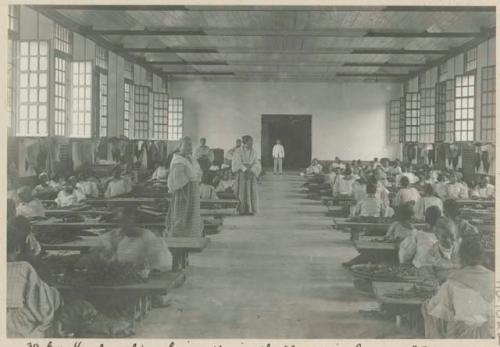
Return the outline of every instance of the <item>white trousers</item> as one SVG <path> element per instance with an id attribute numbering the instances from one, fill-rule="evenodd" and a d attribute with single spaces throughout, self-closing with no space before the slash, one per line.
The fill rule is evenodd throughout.
<path id="1" fill-rule="evenodd" d="M 274 173 L 278 173 L 282 174 L 282 170 L 283 158 L 274 158 Z"/>

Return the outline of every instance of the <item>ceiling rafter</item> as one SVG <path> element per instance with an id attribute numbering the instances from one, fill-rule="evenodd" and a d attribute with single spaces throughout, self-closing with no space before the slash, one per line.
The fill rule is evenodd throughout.
<path id="1" fill-rule="evenodd" d="M 482 31 L 472 32 L 440 32 L 418 31 L 385 30 L 355 29 L 339 28 L 315 30 L 293 30 L 285 31 L 267 30 L 247 28 L 218 28 L 174 27 L 165 27 L 165 28 L 123 29 L 91 29 L 90 32 L 97 35 L 114 36 L 218 36 L 241 37 L 257 37 L 261 36 L 268 37 L 366 37 L 397 38 L 466 38 L 480 36 L 486 34 Z"/>
<path id="2" fill-rule="evenodd" d="M 378 48 L 318 48 L 306 50 L 293 50 L 270 48 L 236 47 L 166 47 L 160 48 L 142 47 L 124 47 L 117 50 L 121 52 L 160 53 L 213 53 L 236 54 L 270 54 L 274 53 L 293 54 L 381 54 L 425 55 L 444 55 L 449 53 L 449 50 L 437 49 L 412 49 Z"/>
<path id="3" fill-rule="evenodd" d="M 111 11 L 189 11 L 212 12 L 230 12 L 235 11 L 239 12 L 243 11 L 266 12 L 278 11 L 285 12 L 319 11 L 323 12 L 327 11 L 338 12 L 430 12 L 495 12 L 495 6 L 218 6 L 214 5 L 210 6 L 162 5 L 72 5 L 60 4 L 58 5 L 38 5 L 41 7 L 56 10 L 78 10 Z"/>

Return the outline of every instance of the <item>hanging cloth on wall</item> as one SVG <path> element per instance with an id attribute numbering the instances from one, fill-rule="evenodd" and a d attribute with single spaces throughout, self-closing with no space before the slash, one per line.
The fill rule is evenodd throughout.
<path id="1" fill-rule="evenodd" d="M 23 168 L 24 174 L 23 176 L 27 176 L 36 174 L 36 171 L 38 156 L 40 149 L 39 145 L 38 140 L 25 140 L 20 143 L 25 150 L 20 150 L 20 154 L 22 155 L 24 154 Z"/>
<path id="2" fill-rule="evenodd" d="M 452 170 L 456 170 L 459 168 L 460 150 L 457 144 L 450 144 L 449 149 L 449 155 L 448 160 L 450 168 L 454 169 Z"/>
<path id="3" fill-rule="evenodd" d="M 426 157 L 425 160 L 426 164 L 432 167 L 434 165 L 435 157 L 435 152 L 433 144 L 426 144 L 424 145 L 425 157 Z"/>
<path id="4" fill-rule="evenodd" d="M 142 142 L 140 155 L 139 158 L 140 165 L 142 169 L 147 169 L 148 167 L 148 153 L 147 144 L 146 142 Z"/>
<path id="5" fill-rule="evenodd" d="M 104 160 L 108 160 L 108 139 L 106 138 L 100 138 L 98 143 L 97 150 L 97 158 L 100 159 Z"/>
<path id="6" fill-rule="evenodd" d="M 482 159 L 481 158 L 481 146 L 478 144 L 476 144 L 474 150 L 475 148 L 474 159 L 474 165 L 476 173 L 480 173 Z"/>

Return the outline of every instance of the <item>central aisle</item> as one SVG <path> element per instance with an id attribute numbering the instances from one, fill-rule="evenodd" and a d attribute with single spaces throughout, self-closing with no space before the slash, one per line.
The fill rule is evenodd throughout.
<path id="1" fill-rule="evenodd" d="M 171 292 L 171 302 L 169 307 L 153 310 L 137 328 L 137 337 L 162 338 L 372 338 L 394 335 L 394 322 L 366 316 L 358 311 L 374 309 L 375 300 L 354 290 L 349 272 L 341 267 L 341 263 L 357 255 L 350 242 L 348 234 L 332 230 L 332 219 L 325 216 L 326 209 L 320 202 L 304 199 L 305 194 L 301 192 L 304 180 L 296 175 L 275 176 L 268 174 L 260 185 L 260 213 L 254 217 L 240 216 L 225 219 L 222 233 L 210 236 L 212 243 L 203 253 L 190 255 L 191 264 L 185 284 Z"/>

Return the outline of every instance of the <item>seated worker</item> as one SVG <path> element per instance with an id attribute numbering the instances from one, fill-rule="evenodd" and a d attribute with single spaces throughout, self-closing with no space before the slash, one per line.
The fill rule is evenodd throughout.
<path id="1" fill-rule="evenodd" d="M 129 263 L 144 267 L 149 271 L 156 270 L 162 272 L 168 271 L 171 265 L 168 249 L 164 239 L 157 236 L 148 229 L 141 228 L 136 225 L 136 208 L 132 206 L 126 206 L 120 212 L 120 228 L 108 232 L 99 237 L 99 239 L 103 248 L 93 249 L 93 253 L 108 261 L 117 261 L 123 263 Z"/>
<path id="2" fill-rule="evenodd" d="M 26 217 L 22 216 L 15 216 L 9 220 L 7 226 L 9 230 L 13 231 L 18 233 L 24 237 L 25 241 L 20 249 L 21 253 L 19 254 L 18 259 L 22 259 L 28 262 L 36 268 L 38 260 L 37 257 L 42 253 L 42 249 L 40 244 L 33 233 L 30 221 Z"/>
<path id="3" fill-rule="evenodd" d="M 17 194 L 19 198 L 20 202 L 16 209 L 16 215 L 23 216 L 29 218 L 38 218 L 36 217 L 45 218 L 45 209 L 41 202 L 38 198 L 34 198 L 32 194 L 32 190 L 26 186 L 19 189 Z"/>
<path id="4" fill-rule="evenodd" d="M 450 175 L 449 183 L 446 186 L 446 198 L 449 199 L 467 199 L 468 197 L 468 188 L 458 181 L 458 174 L 454 173 Z"/>
<path id="5" fill-rule="evenodd" d="M 363 175 L 360 178 L 353 182 L 352 191 L 353 198 L 354 200 L 351 206 L 350 213 L 351 216 L 356 216 L 356 208 L 361 201 L 365 198 L 367 197 L 367 183 Z M 332 192 L 335 185 L 334 183 L 332 186 Z M 375 190 L 376 192 L 376 188 L 375 186 Z"/>
<path id="6" fill-rule="evenodd" d="M 352 174 L 351 168 L 348 165 L 344 171 L 343 175 L 341 175 L 337 178 L 336 183 L 333 190 L 333 194 L 334 196 L 339 195 L 352 195 L 353 191 L 353 183 L 354 183 L 356 179 Z"/>
<path id="7" fill-rule="evenodd" d="M 479 233 L 478 229 L 460 216 L 460 210 L 456 200 L 452 199 L 446 199 L 443 204 L 443 214 L 455 224 L 455 230 L 457 234 L 456 237 L 461 238 L 468 235 L 476 235 Z"/>
<path id="8" fill-rule="evenodd" d="M 24 258 L 24 250 L 26 246 L 27 233 L 15 228 L 9 227 L 7 231 L 7 299 L 6 303 L 7 311 L 7 336 L 10 338 L 43 338 L 49 335 L 58 309 L 62 306 L 63 302 L 61 297 L 56 288 L 51 287 L 41 280 L 36 271 Z"/>
<path id="9" fill-rule="evenodd" d="M 425 212 L 429 207 L 433 206 L 437 206 L 442 212 L 443 208 L 443 204 L 441 199 L 435 195 L 434 190 L 431 184 L 426 184 L 424 187 L 424 194 L 417 202 L 414 207 L 415 213 L 415 218 L 418 220 L 424 220 L 425 216 Z"/>
<path id="10" fill-rule="evenodd" d="M 480 178 L 480 179 L 479 183 L 472 189 L 471 193 L 471 197 L 477 199 L 494 199 L 495 195 L 495 188 L 494 186 L 490 184 L 489 178 L 486 174 Z"/>
<path id="11" fill-rule="evenodd" d="M 332 192 L 334 191 L 334 188 L 337 180 L 340 176 L 341 169 L 339 167 L 335 167 L 334 169 L 333 167 L 328 175 L 328 182 L 330 185 Z M 363 188 L 365 188 L 364 186 Z"/>
<path id="12" fill-rule="evenodd" d="M 437 182 L 433 185 L 434 190 L 438 197 L 443 200 L 446 199 L 447 195 L 447 186 L 448 182 L 446 180 L 444 175 L 443 174 L 439 174 L 437 178 Z"/>
<path id="13" fill-rule="evenodd" d="M 166 165 L 166 163 L 158 163 L 155 170 L 152 175 L 151 180 L 155 181 L 160 180 L 166 181 L 168 176 L 168 168 Z"/>
<path id="14" fill-rule="evenodd" d="M 49 181 L 48 173 L 41 172 L 38 177 L 40 183 L 34 188 L 32 192 L 33 196 L 39 199 L 46 200 L 51 200 L 55 198 L 57 194 L 62 188 L 59 184 L 53 181 Z"/>
<path id="15" fill-rule="evenodd" d="M 398 207 L 395 214 L 396 221 L 391 224 L 384 238 L 384 239 L 397 242 L 400 242 L 406 238 L 411 234 L 414 229 L 412 224 L 412 220 L 414 216 L 413 208 L 411 204 L 403 204 Z"/>
<path id="16" fill-rule="evenodd" d="M 55 201 L 58 207 L 68 207 L 76 205 L 79 203 L 79 194 L 74 190 L 73 186 L 70 182 L 66 182 L 65 181 L 63 190 L 59 192 Z"/>
<path id="17" fill-rule="evenodd" d="M 78 181 L 76 177 L 75 176 L 71 176 L 68 178 L 68 182 L 70 183 L 77 198 L 77 201 L 80 202 L 86 199 L 86 196 L 84 192 L 77 188 Z"/>
<path id="18" fill-rule="evenodd" d="M 396 207 L 406 203 L 413 202 L 413 204 L 416 204 L 420 198 L 420 195 L 417 189 L 410 187 L 410 183 L 409 179 L 405 176 L 403 176 L 400 181 L 401 188 L 399 190 L 394 199 L 393 204 Z"/>
<path id="19" fill-rule="evenodd" d="M 416 184 L 419 180 L 419 177 L 412 172 L 411 169 L 411 164 L 410 166 L 406 166 L 402 168 L 402 173 L 397 176 L 396 177 L 396 184 L 397 186 L 401 186 L 401 179 L 404 177 L 408 178 L 409 184 L 414 185 L 412 184 Z"/>
<path id="20" fill-rule="evenodd" d="M 345 164 L 341 162 L 340 158 L 336 156 L 332 164 L 331 165 L 331 169 L 345 169 Z"/>
<path id="21" fill-rule="evenodd" d="M 400 243 L 399 254 L 400 263 L 412 263 L 417 269 L 425 266 L 430 266 L 442 269 L 451 269 L 457 266 L 457 249 L 458 241 L 455 237 L 454 224 L 445 217 L 440 217 L 432 230 L 413 230 L 411 234 Z"/>
<path id="22" fill-rule="evenodd" d="M 367 196 L 365 197 L 356 205 L 354 213 L 355 216 L 368 217 L 381 217 L 385 216 L 385 211 L 387 207 L 384 202 L 375 196 L 376 192 L 376 186 L 373 184 L 368 184 L 366 187 L 366 192 Z"/>
<path id="23" fill-rule="evenodd" d="M 311 175 L 311 174 L 315 174 L 316 175 L 321 174 L 322 170 L 322 166 L 319 162 L 318 159 L 314 158 L 311 163 L 311 164 L 306 170 L 306 174 Z"/>
<path id="24" fill-rule="evenodd" d="M 223 192 L 234 192 L 234 185 L 235 181 L 234 180 L 231 176 L 231 170 L 229 169 L 226 169 L 222 170 L 222 176 L 219 181 L 215 189 L 216 193 Z"/>
<path id="25" fill-rule="evenodd" d="M 113 171 L 113 177 L 108 183 L 106 190 L 104 194 L 105 199 L 108 199 L 121 196 L 129 193 L 132 191 L 132 187 L 131 182 L 127 179 L 121 177 L 121 169 L 117 166 Z"/>
<path id="26" fill-rule="evenodd" d="M 86 172 L 82 172 L 79 176 L 79 182 L 77 182 L 75 186 L 76 190 L 82 193 L 85 197 L 86 198 L 98 198 L 99 196 L 99 189 L 97 183 L 89 178 L 89 174 Z"/>
<path id="27" fill-rule="evenodd" d="M 211 177 L 212 176 L 207 173 L 203 173 L 201 182 L 199 186 L 200 198 L 200 199 L 205 200 L 213 200 L 218 199 L 215 189 L 211 183 L 212 182 Z"/>
<path id="28" fill-rule="evenodd" d="M 425 337 L 433 339 L 443 338 L 462 339 L 494 338 L 495 331 L 494 326 L 495 319 L 493 310 L 495 297 L 495 274 L 481 265 L 484 254 L 484 249 L 477 238 L 468 236 L 462 240 L 458 253 L 460 268 L 449 275 L 445 283 L 441 285 L 434 296 L 422 305 L 422 313 L 424 320 Z"/>

